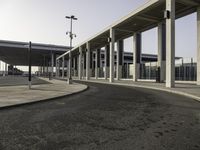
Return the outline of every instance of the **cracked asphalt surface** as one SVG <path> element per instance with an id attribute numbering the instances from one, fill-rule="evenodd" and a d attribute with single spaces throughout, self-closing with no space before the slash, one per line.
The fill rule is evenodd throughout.
<path id="1" fill-rule="evenodd" d="M 147 89 L 118 86 L 80 82 L 89 85 L 89 90 L 79 94 L 49 101 L 5 109 L 0 110 L 0 150 L 6 149 L 10 150 L 14 149 L 19 150 L 27 149 L 50 150 L 131 150 L 200 150 L 200 103 L 185 97 L 159 91 L 155 91 Z"/>

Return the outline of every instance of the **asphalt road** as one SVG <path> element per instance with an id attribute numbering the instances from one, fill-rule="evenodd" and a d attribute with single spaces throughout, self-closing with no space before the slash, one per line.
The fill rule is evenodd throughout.
<path id="1" fill-rule="evenodd" d="M 77 95 L 67 97 L 50 101 L 6 109 L 0 110 L 0 149 L 16 149 L 21 150 L 25 149 L 58 150 L 62 149 L 67 150 L 200 150 L 200 103 L 188 98 L 163 92 L 144 89 L 91 83 L 87 83 L 89 86 L 89 90 Z"/>
<path id="2" fill-rule="evenodd" d="M 28 77 L 18 76 L 14 76 L 11 75 L 7 76 L 4 77 L 2 75 L 0 78 L 0 86 L 10 86 L 27 85 L 28 83 Z M 36 77 L 32 77 L 32 85 L 43 84 L 49 84 L 49 82 L 47 82 Z"/>

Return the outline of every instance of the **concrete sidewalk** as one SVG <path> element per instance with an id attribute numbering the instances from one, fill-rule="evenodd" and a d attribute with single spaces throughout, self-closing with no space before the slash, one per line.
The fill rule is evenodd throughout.
<path id="1" fill-rule="evenodd" d="M 52 84 L 47 84 L 33 85 L 31 90 L 28 89 L 28 86 L 6 86 L 0 87 L 0 108 L 10 106 L 23 104 L 36 102 L 38 101 L 42 101 L 64 96 L 73 94 L 79 92 L 83 91 L 83 90 L 87 89 L 87 86 L 85 85 L 74 83 L 70 85 L 67 85 L 66 81 L 54 80 L 49 80 L 45 78 L 39 78 L 41 79 L 51 83 Z"/>
<path id="2" fill-rule="evenodd" d="M 131 81 L 133 80 L 118 80 L 120 81 L 115 80 L 113 83 L 109 83 L 109 81 L 104 79 L 91 79 L 88 81 L 86 82 L 91 82 L 102 83 L 116 85 L 128 86 L 135 87 L 146 88 L 151 89 L 164 91 L 181 95 L 189 97 L 198 101 L 200 101 L 200 86 L 194 84 L 176 83 L 175 88 L 167 88 L 165 87 L 165 83 L 147 82 L 142 81 L 136 82 Z M 84 79 L 83 81 L 85 81 Z"/>

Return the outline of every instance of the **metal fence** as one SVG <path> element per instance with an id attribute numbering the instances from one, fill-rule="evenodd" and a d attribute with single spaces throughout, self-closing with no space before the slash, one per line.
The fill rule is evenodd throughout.
<path id="1" fill-rule="evenodd" d="M 186 81 L 196 81 L 197 79 L 197 64 L 195 59 L 191 58 L 181 58 L 175 60 L 175 80 Z M 141 63 L 140 66 L 139 70 L 140 72 L 140 79 L 149 80 L 156 80 L 156 76 L 159 74 L 157 73 L 158 67 L 158 63 L 156 62 L 148 62 L 144 63 Z M 132 70 L 133 64 L 129 63 L 125 63 L 122 67 L 122 78 L 125 79 L 130 79 L 133 77 L 132 72 Z M 105 66 L 101 66 L 98 70 L 98 76 L 99 78 L 103 78 L 105 74 Z M 91 77 L 95 77 L 95 69 L 93 68 L 90 69 Z M 74 76 L 78 76 L 78 71 L 72 68 L 72 75 Z M 116 65 L 114 68 L 114 75 L 116 78 Z M 107 74 L 109 77 L 109 69 L 108 67 Z M 84 74 L 85 74 L 84 70 L 83 73 Z"/>
<path id="2" fill-rule="evenodd" d="M 186 81 L 196 81 L 197 79 L 197 63 L 196 59 L 192 58 L 179 58 L 181 59 L 176 59 L 175 64 L 175 80 Z M 145 62 L 147 63 L 142 63 L 140 66 L 140 79 L 155 80 L 156 78 L 157 73 L 156 71 L 158 67 L 157 62 Z M 123 71 L 122 77 L 126 79 L 131 78 L 132 78 L 132 64 L 125 64 L 122 69 Z"/>
<path id="3" fill-rule="evenodd" d="M 143 79 L 150 79 L 148 80 L 156 79 L 156 72 L 158 65 L 157 67 L 157 62 L 151 62 L 147 63 L 144 63 L 140 65 L 140 78 Z"/>

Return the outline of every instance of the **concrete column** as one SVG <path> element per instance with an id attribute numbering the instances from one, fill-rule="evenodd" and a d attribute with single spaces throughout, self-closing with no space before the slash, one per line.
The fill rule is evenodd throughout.
<path id="1" fill-rule="evenodd" d="M 107 67 L 107 63 L 106 58 L 107 56 L 106 47 L 105 45 L 104 56 L 104 78 L 107 79 L 107 68 L 106 70 Z"/>
<path id="2" fill-rule="evenodd" d="M 51 78 L 53 78 L 53 73 L 54 69 L 53 71 L 54 67 L 54 53 L 51 53 Z"/>
<path id="3" fill-rule="evenodd" d="M 200 85 L 200 7 L 198 7 L 197 12 L 197 85 Z"/>
<path id="4" fill-rule="evenodd" d="M 56 60 L 56 77 L 58 77 L 58 60 Z M 41 68 L 41 70 L 42 70 L 42 69 Z"/>
<path id="5" fill-rule="evenodd" d="M 158 26 L 158 61 L 157 59 L 158 63 L 158 67 L 160 68 L 160 82 L 164 82 L 165 81 L 166 69 L 166 27 L 165 23 L 159 23 Z"/>
<path id="6" fill-rule="evenodd" d="M 4 77 L 5 76 L 7 75 L 8 68 L 7 67 L 7 63 L 5 63 Z"/>
<path id="7" fill-rule="evenodd" d="M 110 46 L 110 73 L 109 77 L 110 75 L 109 82 L 113 82 L 114 80 L 114 51 L 115 37 L 115 33 L 114 29 L 111 28 L 110 31 L 110 39 L 111 37 Z"/>
<path id="8" fill-rule="evenodd" d="M 71 69 L 70 65 L 71 67 L 71 59 L 68 59 L 67 64 L 67 77 L 69 80 L 70 77 L 71 71 L 70 67 Z"/>
<path id="9" fill-rule="evenodd" d="M 100 62 L 100 58 L 101 56 L 100 55 L 101 49 L 97 49 L 96 51 L 95 58 L 95 77 L 97 80 L 99 76 Z"/>
<path id="10" fill-rule="evenodd" d="M 90 43 L 87 42 L 86 47 L 87 51 L 86 52 L 86 80 L 89 80 L 90 78 Z"/>
<path id="11" fill-rule="evenodd" d="M 75 56 L 75 64 L 74 69 L 75 67 L 74 71 L 75 69 L 75 75 L 77 78 L 78 72 L 77 73 L 78 70 L 78 58 L 79 57 Z"/>
<path id="12" fill-rule="evenodd" d="M 45 73 L 45 64 L 46 66 L 45 62 L 46 64 L 46 59 L 44 55 L 43 59 L 44 57 L 43 62 L 43 76 L 47 75 Z"/>
<path id="13" fill-rule="evenodd" d="M 68 84 L 71 84 L 72 80 L 72 61 L 71 50 L 69 53 L 68 63 L 67 67 L 68 71 L 68 82 L 67 80 Z"/>
<path id="14" fill-rule="evenodd" d="M 12 74 L 14 77 L 14 65 L 12 65 Z"/>
<path id="15" fill-rule="evenodd" d="M 86 79 L 86 51 L 83 55 L 83 66 L 84 70 L 83 68 L 84 72 L 83 70 L 84 73 L 83 74 Z"/>
<path id="16" fill-rule="evenodd" d="M 63 55 L 62 60 L 62 78 L 64 78 L 64 73 L 65 69 L 64 71 L 65 65 L 65 59 Z"/>
<path id="17" fill-rule="evenodd" d="M 123 51 L 124 51 L 123 49 L 124 45 L 123 40 L 119 40 L 117 43 L 117 65 L 116 74 L 116 78 L 118 81 L 121 77 L 122 79 L 122 67 L 124 56 L 123 55 Z"/>
<path id="18" fill-rule="evenodd" d="M 73 71 L 72 76 L 75 76 L 75 58 L 76 57 L 72 58 L 72 69 Z"/>
<path id="19" fill-rule="evenodd" d="M 37 76 L 40 76 L 41 68 L 42 67 L 38 66 L 38 72 Z"/>
<path id="20" fill-rule="evenodd" d="M 105 54 L 104 59 L 105 63 L 104 61 L 105 64 L 105 68 L 104 77 L 107 81 L 108 76 L 109 66 L 109 57 L 110 51 L 110 47 L 111 46 L 107 45 L 105 47 L 105 52 L 104 56 Z"/>
<path id="21" fill-rule="evenodd" d="M 46 75 L 48 78 L 49 74 L 49 65 L 50 67 L 49 63 L 50 65 L 50 60 L 48 58 L 46 64 L 47 65 L 46 68 L 47 72 Z"/>
<path id="22" fill-rule="evenodd" d="M 137 81 L 140 75 L 140 71 L 141 55 L 141 33 L 135 33 L 133 37 L 133 81 Z"/>
<path id="23" fill-rule="evenodd" d="M 100 61 L 99 59 L 100 63 L 99 76 L 100 77 L 102 78 L 103 76 L 103 66 L 102 53 L 102 51 L 104 50 L 100 49 Z"/>
<path id="24" fill-rule="evenodd" d="M 75 75 L 77 78 L 78 74 L 78 56 L 76 56 L 75 59 Z"/>
<path id="25" fill-rule="evenodd" d="M 170 14 L 169 18 L 166 18 L 166 87 L 168 87 L 170 88 L 175 86 L 175 1 L 173 0 L 166 0 L 166 10 L 170 12 Z"/>
<path id="26" fill-rule="evenodd" d="M 80 81 L 82 78 L 82 47 L 79 47 L 79 54 L 78 67 L 78 75 Z"/>
<path id="27" fill-rule="evenodd" d="M 58 58 L 58 77 L 60 77 L 60 60 Z"/>
<path id="28" fill-rule="evenodd" d="M 5 67 L 6 75 L 8 75 L 8 65 L 9 64 L 5 63 Z"/>
<path id="29" fill-rule="evenodd" d="M 93 76 L 94 66 L 93 52 L 94 51 L 90 50 L 90 67 L 89 76 L 92 77 Z"/>
<path id="30" fill-rule="evenodd" d="M 74 76 L 74 58 L 71 58 L 71 76 Z"/>
<path id="31" fill-rule="evenodd" d="M 101 49 L 97 49 L 97 78 L 98 78 L 100 74 L 101 60 Z"/>
<path id="32" fill-rule="evenodd" d="M 95 53 L 95 79 L 98 79 L 98 73 L 97 60 L 97 54 L 98 48 Z"/>

